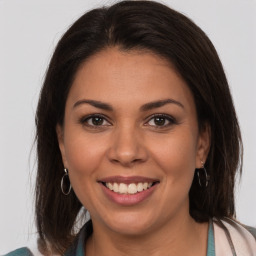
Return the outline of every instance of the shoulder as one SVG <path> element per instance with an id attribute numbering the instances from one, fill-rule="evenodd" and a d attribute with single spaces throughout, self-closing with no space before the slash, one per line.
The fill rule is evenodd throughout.
<path id="1" fill-rule="evenodd" d="M 237 255 L 251 255 L 256 256 L 256 237 L 255 239 L 256 232 L 256 228 L 249 227 L 242 225 L 237 222 L 230 219 L 225 218 L 224 220 L 214 220 L 214 230 L 215 242 L 216 242 L 215 246 L 219 251 L 225 250 L 231 252 L 234 250 L 236 251 Z"/>
<path id="2" fill-rule="evenodd" d="M 16 250 L 2 256 L 33 256 L 33 255 L 29 249 L 24 247 L 25 248 L 21 248 Z"/>
<path id="3" fill-rule="evenodd" d="M 232 234 L 240 237 L 238 238 L 244 240 L 249 241 L 256 245 L 256 229 L 252 227 L 246 226 L 236 221 L 229 219 L 227 219 L 221 220 L 230 232 L 232 236 Z"/>
<path id="4" fill-rule="evenodd" d="M 256 240 L 256 228 L 248 226 L 245 226 L 245 227 L 254 237 Z"/>

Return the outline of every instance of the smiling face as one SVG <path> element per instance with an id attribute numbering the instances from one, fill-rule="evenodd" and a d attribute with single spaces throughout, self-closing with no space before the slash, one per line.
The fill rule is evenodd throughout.
<path id="1" fill-rule="evenodd" d="M 144 234 L 158 229 L 175 221 L 179 218 L 189 217 L 189 190 L 193 179 L 195 168 L 201 168 L 201 161 L 205 162 L 209 146 L 209 136 L 207 130 L 199 134 L 196 110 L 193 97 L 187 85 L 172 67 L 170 63 L 155 55 L 147 52 L 123 52 L 115 48 L 110 48 L 95 55 L 86 61 L 79 69 L 71 88 L 66 102 L 64 123 L 63 127 L 57 126 L 59 143 L 65 168 L 69 168 L 69 175 L 74 191 L 81 202 L 90 213 L 95 227 L 124 234 Z"/>

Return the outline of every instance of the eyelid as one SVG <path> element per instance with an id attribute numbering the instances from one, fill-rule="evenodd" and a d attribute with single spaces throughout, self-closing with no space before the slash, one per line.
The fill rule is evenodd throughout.
<path id="1" fill-rule="evenodd" d="M 79 120 L 79 124 L 80 123 L 87 126 L 87 127 L 98 128 L 103 127 L 110 126 L 113 124 L 108 120 L 110 119 L 103 114 L 95 113 L 92 114 L 89 114 L 80 118 Z M 92 118 L 94 118 L 97 117 L 104 119 L 107 123 L 108 121 L 108 125 L 98 125 L 100 126 L 95 125 L 91 125 L 87 123 L 88 120 Z"/>
<path id="2" fill-rule="evenodd" d="M 159 117 L 165 118 L 170 122 L 166 125 L 160 126 L 154 125 L 153 127 L 157 128 L 158 129 L 165 128 L 178 123 L 176 119 L 172 116 L 168 114 L 158 113 L 156 114 L 154 114 L 148 117 L 146 122 L 145 125 L 148 126 L 153 126 L 148 124 L 150 120 L 152 120 L 154 118 Z"/>

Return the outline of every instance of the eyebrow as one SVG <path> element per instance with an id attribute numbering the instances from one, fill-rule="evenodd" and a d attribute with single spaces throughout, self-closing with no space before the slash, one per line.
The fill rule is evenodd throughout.
<path id="1" fill-rule="evenodd" d="M 73 107 L 74 108 L 82 104 L 88 104 L 94 106 L 94 107 L 109 111 L 113 111 L 113 107 L 110 105 L 106 103 L 104 103 L 100 101 L 91 100 L 83 99 L 84 100 L 80 100 L 75 103 Z"/>
<path id="2" fill-rule="evenodd" d="M 140 107 L 140 111 L 149 111 L 149 110 L 161 107 L 167 104 L 174 104 L 182 108 L 184 108 L 184 105 L 178 101 L 177 101 L 173 99 L 163 99 L 165 100 L 161 100 L 150 102 L 145 104 Z M 91 100 L 87 99 L 83 99 L 76 102 L 73 107 L 74 108 L 80 105 L 84 104 L 88 104 L 93 106 L 97 108 L 109 111 L 113 111 L 113 107 L 109 104 L 99 101 Z"/>
<path id="3" fill-rule="evenodd" d="M 147 111 L 152 109 L 161 107 L 167 104 L 174 104 L 184 109 L 184 105 L 178 101 L 177 101 L 173 99 L 163 99 L 165 100 L 161 100 L 147 103 L 142 106 L 141 106 L 140 110 L 143 111 Z"/>

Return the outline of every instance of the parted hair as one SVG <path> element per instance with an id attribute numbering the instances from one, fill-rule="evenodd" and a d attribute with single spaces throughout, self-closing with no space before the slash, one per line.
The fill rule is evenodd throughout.
<path id="1" fill-rule="evenodd" d="M 78 214 L 83 206 L 73 191 L 67 196 L 63 195 L 60 186 L 64 168 L 56 134 L 56 124 L 63 125 L 66 99 L 78 68 L 91 56 L 109 47 L 118 47 L 120 51 L 145 50 L 164 58 L 170 62 L 185 81 L 193 95 L 197 111 L 199 129 L 205 129 L 205 124 L 209 125 L 211 132 L 211 145 L 205 167 L 210 177 L 210 181 L 207 187 L 200 187 L 195 174 L 189 194 L 190 204 L 190 215 L 198 222 L 206 222 L 212 217 L 222 218 L 224 217 L 235 218 L 234 192 L 235 176 L 241 171 L 242 161 L 242 144 L 239 126 L 228 84 L 223 68 L 217 53 L 211 42 L 204 32 L 188 18 L 182 14 L 162 4 L 151 1 L 122 1 L 111 6 L 94 9 L 86 13 L 73 24 L 62 37 L 57 45 L 50 62 L 41 91 L 36 114 L 37 171 L 35 208 L 37 226 L 41 248 L 46 248 L 46 243 L 56 252 L 63 253 L 73 241 L 75 236 L 75 224 Z"/>

